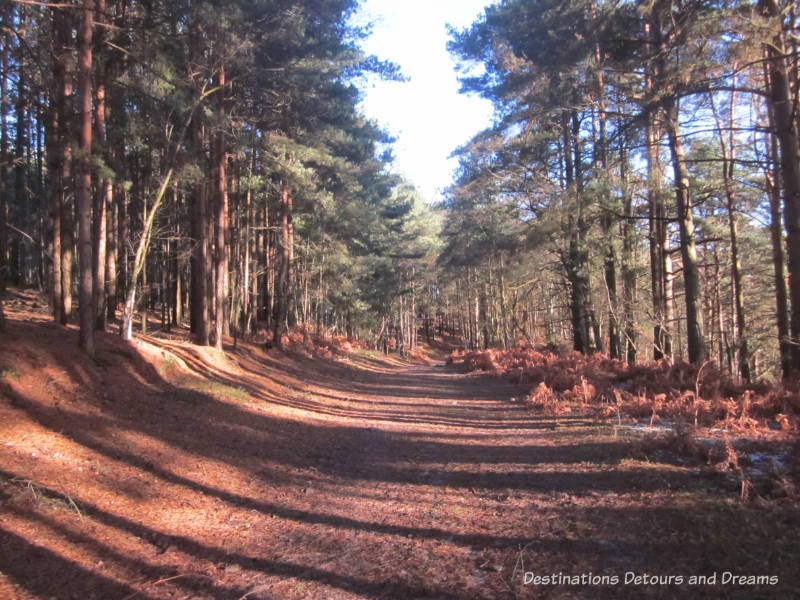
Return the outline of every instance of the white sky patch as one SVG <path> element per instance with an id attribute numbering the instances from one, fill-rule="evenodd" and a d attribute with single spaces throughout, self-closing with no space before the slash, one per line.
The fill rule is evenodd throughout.
<path id="1" fill-rule="evenodd" d="M 439 200 L 440 191 L 451 183 L 457 160 L 447 158 L 453 151 L 491 123 L 492 107 L 488 101 L 474 96 L 459 95 L 455 61 L 447 53 L 447 23 L 462 29 L 473 22 L 491 0 L 364 0 L 356 22 L 371 21 L 374 25 L 372 34 L 362 45 L 364 52 L 398 64 L 409 81 L 403 83 L 372 81 L 363 88 L 364 97 L 361 107 L 367 116 L 375 119 L 398 139 L 394 145 L 395 169 L 412 181 L 428 201 Z"/>

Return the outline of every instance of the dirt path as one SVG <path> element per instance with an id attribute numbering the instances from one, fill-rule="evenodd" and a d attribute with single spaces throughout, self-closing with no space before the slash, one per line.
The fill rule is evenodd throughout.
<path id="1" fill-rule="evenodd" d="M 347 364 L 264 356 L 254 348 L 240 350 L 223 369 L 196 348 L 162 343 L 160 347 L 214 383 L 155 373 L 114 341 L 100 354 L 105 367 L 67 367 L 55 333 L 46 345 L 30 343 L 17 359 L 14 380 L 2 380 L 0 461 L 0 597 L 115 600 L 178 599 L 344 599 L 681 598 L 798 598 L 798 511 L 793 507 L 751 508 L 738 502 L 736 480 L 665 455 L 639 456 L 637 441 L 581 417 L 555 419 L 538 415 L 517 400 L 520 390 L 494 377 L 461 373 L 451 367 L 389 365 L 376 355 Z M 684 576 L 684 585 L 625 584 L 626 573 Z M 776 585 L 734 585 L 720 581 L 724 574 L 777 576 Z M 618 584 L 563 583 L 563 577 L 591 574 L 620 578 Z M 562 585 L 525 585 L 525 573 L 562 576 Z M 717 585 L 686 585 L 689 576 L 717 573 Z"/>
<path id="2" fill-rule="evenodd" d="M 325 402 L 325 411 L 360 422 L 357 427 L 338 429 L 306 459 L 313 475 L 303 474 L 297 483 L 311 479 L 318 506 L 342 506 L 344 521 L 323 521 L 323 525 L 357 532 L 357 541 L 343 543 L 341 557 L 327 556 L 337 573 L 350 572 L 358 579 L 376 581 L 376 588 L 359 590 L 364 597 L 409 598 L 598 598 L 755 597 L 793 598 L 798 580 L 776 543 L 780 524 L 768 532 L 734 501 L 736 482 L 689 467 L 632 458 L 637 443 L 587 419 L 539 417 L 517 399 L 522 390 L 490 376 L 465 374 L 439 367 L 409 368 L 363 375 L 349 385 L 345 399 Z M 619 583 L 606 585 L 583 581 L 574 585 L 525 585 L 525 572 L 546 575 L 619 577 Z M 725 571 L 740 575 L 777 575 L 786 585 L 760 587 L 721 585 Z M 644 584 L 646 576 L 683 576 L 687 585 Z M 689 576 L 716 574 L 718 585 L 688 586 Z M 339 597 L 328 590 L 316 597 Z"/>

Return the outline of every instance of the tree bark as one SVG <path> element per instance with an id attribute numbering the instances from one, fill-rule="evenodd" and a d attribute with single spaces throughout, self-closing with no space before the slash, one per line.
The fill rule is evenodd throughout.
<path id="1" fill-rule="evenodd" d="M 637 357 L 637 333 L 635 327 L 636 281 L 635 248 L 633 217 L 633 195 L 629 186 L 628 155 L 624 144 L 620 144 L 620 174 L 623 197 L 623 209 L 625 218 L 622 224 L 622 245 L 621 270 L 623 290 L 623 307 L 625 360 L 630 364 L 635 364 Z"/>
<path id="2" fill-rule="evenodd" d="M 253 227 L 254 215 L 252 197 L 252 186 L 253 168 L 255 160 L 255 149 L 251 150 L 248 168 L 247 190 L 245 198 L 244 233 L 241 284 L 242 306 L 243 313 L 242 318 L 242 333 L 249 332 L 253 317 L 252 313 L 253 301 L 251 297 L 251 280 L 252 276 L 251 265 L 251 260 L 254 253 L 254 242 Z"/>
<path id="3" fill-rule="evenodd" d="M 685 153 L 679 129 L 677 104 L 672 97 L 664 100 L 664 119 L 673 165 L 675 190 L 678 215 L 684 285 L 687 328 L 687 345 L 689 362 L 699 364 L 705 359 L 706 355 L 702 316 L 698 306 L 700 295 L 699 277 L 695 244 L 695 230 L 693 212 L 689 190 L 689 176 L 685 161 Z"/>
<path id="4" fill-rule="evenodd" d="M 107 241 L 105 270 L 106 298 L 106 322 L 115 320 L 118 300 L 117 264 L 118 244 L 118 232 L 119 204 L 120 200 L 118 185 L 112 186 L 112 193 L 110 205 L 107 214 Z"/>
<path id="5" fill-rule="evenodd" d="M 80 110 L 80 134 L 79 141 L 80 155 L 78 163 L 77 186 L 77 209 L 79 228 L 79 288 L 80 294 L 79 317 L 79 346 L 91 356 L 95 353 L 93 295 L 92 230 L 91 177 L 92 111 L 92 36 L 94 13 L 94 0 L 83 0 L 82 18 L 79 36 L 78 61 L 78 78 Z"/>
<path id="6" fill-rule="evenodd" d="M 207 285 L 209 249 L 208 236 L 208 206 L 205 182 L 201 180 L 194 185 L 191 198 L 191 237 L 193 241 L 193 247 L 191 259 L 191 329 L 198 345 L 204 346 L 209 344 L 209 314 Z M 193 141 L 196 154 L 202 165 L 204 161 L 203 140 L 203 126 L 199 123 L 193 123 Z"/>
<path id="7" fill-rule="evenodd" d="M 792 371 L 791 356 L 791 346 L 789 340 L 789 319 L 788 300 L 784 264 L 784 243 L 781 225 L 781 209 L 780 192 L 777 183 L 777 143 L 774 135 L 770 135 L 768 145 L 769 165 L 766 169 L 765 176 L 770 207 L 770 232 L 776 303 L 776 322 L 778 333 L 781 372 L 784 377 L 790 376 Z"/>
<path id="8" fill-rule="evenodd" d="M 608 186 L 603 185 L 602 190 L 602 204 L 601 227 L 603 232 L 604 278 L 609 303 L 607 315 L 608 323 L 608 354 L 613 359 L 621 359 L 621 340 L 618 313 L 616 259 L 614 250 L 612 230 L 613 223 L 610 193 Z M 606 131 L 606 93 L 602 67 L 603 55 L 599 45 L 595 51 L 598 66 L 596 78 L 597 92 L 597 120 L 598 128 L 595 144 L 595 168 L 598 173 L 605 173 L 608 168 L 608 145 Z"/>
<path id="9" fill-rule="evenodd" d="M 646 108 L 647 182 L 647 188 L 649 219 L 649 239 L 653 316 L 653 359 L 658 360 L 665 357 L 671 357 L 672 349 L 670 307 L 668 260 L 669 261 L 666 213 L 662 182 L 662 173 L 659 146 L 661 136 L 657 123 L 659 108 L 653 103 Z M 645 74 L 647 94 L 654 97 L 657 83 L 661 76 L 661 60 L 653 59 L 647 65 Z M 645 23 L 648 37 L 648 52 L 651 56 L 655 55 L 655 48 L 660 37 L 660 21 L 656 10 L 651 13 L 652 22 Z"/>
<path id="10" fill-rule="evenodd" d="M 565 177 L 564 181 L 566 193 L 574 195 L 576 204 L 576 214 L 569 214 L 567 221 L 568 246 L 562 262 L 570 292 L 570 310 L 574 350 L 587 354 L 595 351 L 594 336 L 591 327 L 589 308 L 591 303 L 590 282 L 587 272 L 588 254 L 585 237 L 587 226 L 584 215 L 581 179 L 582 163 L 577 136 L 578 132 L 578 120 L 576 114 L 565 111 L 562 117 L 562 140 Z"/>
<path id="11" fill-rule="evenodd" d="M 785 54 L 785 39 L 779 23 L 771 44 L 766 46 L 768 74 L 768 100 L 780 153 L 779 163 L 780 179 L 783 188 L 784 208 L 783 212 L 786 237 L 789 278 L 789 336 L 789 376 L 800 377 L 800 143 L 796 118 L 797 104 L 791 85 Z M 759 0 L 759 8 L 765 17 L 773 20 L 780 19 L 780 8 L 776 0 Z"/>
<path id="12" fill-rule="evenodd" d="M 282 337 L 287 329 L 287 319 L 290 305 L 291 285 L 291 263 L 292 251 L 291 247 L 292 239 L 292 196 L 288 184 L 284 183 L 281 189 L 280 217 L 281 221 L 281 237 L 279 269 L 275 286 L 275 295 L 273 333 L 273 343 L 277 348 L 282 349 Z"/>
<path id="13" fill-rule="evenodd" d="M 100 331 L 105 331 L 107 322 L 106 274 L 107 266 L 107 231 L 108 208 L 112 200 L 112 181 L 108 174 L 102 172 L 97 176 L 94 196 L 93 241 L 94 250 L 93 277 L 93 298 L 95 321 L 95 328 Z M 108 65 L 103 60 L 95 60 L 96 65 L 95 76 L 95 103 L 94 108 L 96 145 L 100 147 L 104 162 L 108 166 L 108 141 L 106 128 L 107 116 L 106 94 L 108 75 Z M 101 26 L 95 35 L 95 42 L 98 48 L 102 47 L 104 36 L 103 26 L 105 22 L 106 0 L 96 0 L 96 20 Z"/>
<path id="14" fill-rule="evenodd" d="M 0 302 L 2 302 L 2 296 L 6 290 L 8 273 L 8 264 L 7 260 L 8 242 L 7 232 L 8 210 L 7 170 L 8 158 L 8 134 L 6 118 L 9 108 L 9 102 L 7 84 L 9 69 L 9 46 L 4 38 L 0 61 L 0 66 L 3 70 L 0 74 Z M 10 12 L 10 5 L 0 9 L 3 23 L 5 23 Z M 54 154 L 51 149 L 50 154 Z"/>
<path id="15" fill-rule="evenodd" d="M 59 199 L 61 243 L 60 269 L 61 281 L 60 287 L 61 293 L 61 299 L 60 322 L 65 325 L 72 321 L 73 310 L 73 267 L 75 238 L 74 237 L 74 218 L 73 203 L 69 197 L 68 190 L 72 189 L 72 171 L 73 155 L 70 141 L 65 126 L 62 130 L 65 134 L 63 140 Z M 64 110 L 64 118 L 72 120 L 71 109 Z M 67 87 L 72 88 L 71 75 L 64 81 L 70 81 Z"/>
<path id="16" fill-rule="evenodd" d="M 14 181 L 15 203 L 14 207 L 7 207 L 6 220 L 8 220 L 8 211 L 14 211 L 18 222 L 22 222 L 23 228 L 27 228 L 29 212 L 28 175 L 28 163 L 26 152 L 29 146 L 26 134 L 28 127 L 27 114 L 28 94 L 26 90 L 27 84 L 27 53 L 23 50 L 27 44 L 26 38 L 27 28 L 27 8 L 21 5 L 19 17 L 20 22 L 17 35 L 20 39 L 18 46 L 19 52 L 14 58 L 17 69 L 15 117 L 14 171 Z M 26 245 L 19 236 L 13 236 L 9 245 L 9 256 L 6 265 L 7 278 L 19 287 L 26 284 L 26 271 L 25 266 L 27 254 Z"/>
<path id="17" fill-rule="evenodd" d="M 653 311 L 653 359 L 657 360 L 670 355 L 672 351 L 671 337 L 669 333 L 670 324 L 667 319 L 666 266 L 667 231 L 666 222 L 666 213 L 661 182 L 661 171 L 658 153 L 658 137 L 655 126 L 652 122 L 653 116 L 648 116 L 649 122 L 647 127 L 648 181 L 649 239 L 651 280 Z"/>
<path id="18" fill-rule="evenodd" d="M 221 351 L 225 327 L 226 313 L 226 289 L 228 265 L 228 246 L 226 242 L 228 226 L 228 201 L 226 164 L 227 156 L 224 131 L 220 130 L 215 135 L 216 188 L 216 237 L 215 260 L 215 302 L 216 306 L 215 321 L 215 347 Z M 226 77 L 225 68 L 221 67 L 218 76 L 218 86 L 221 90 L 219 108 L 224 119 L 225 113 L 225 99 Z"/>
<path id="19" fill-rule="evenodd" d="M 207 346 L 210 340 L 209 317 L 209 295 L 208 284 L 210 269 L 209 205 L 206 182 L 202 176 L 194 183 L 190 198 L 190 235 L 192 242 L 192 248 L 190 266 L 190 329 L 198 345 Z M 206 171 L 207 166 L 205 146 L 206 130 L 200 117 L 191 121 L 191 147 L 193 156 L 202 174 Z M 189 32 L 189 50 L 192 60 L 199 65 L 203 58 L 202 43 L 202 27 L 197 23 L 192 23 Z M 202 85 L 199 79 L 193 82 L 196 92 L 200 92 Z"/>

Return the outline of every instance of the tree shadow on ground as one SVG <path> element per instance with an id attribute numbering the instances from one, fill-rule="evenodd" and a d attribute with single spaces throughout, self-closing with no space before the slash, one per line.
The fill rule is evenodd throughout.
<path id="1" fill-rule="evenodd" d="M 359 373 L 353 365 L 325 364 L 317 374 L 308 361 L 294 359 L 236 360 L 246 376 L 241 380 L 204 360 L 201 351 L 183 350 L 194 373 L 227 388 L 245 387 L 246 397 L 197 391 L 166 380 L 131 346 L 101 335 L 99 365 L 64 351 L 74 342 L 72 332 L 54 331 L 47 344 L 32 342 L 18 359 L 21 369 L 51 365 L 83 389 L 55 379 L 51 391 L 26 392 L 25 382 L 0 384 L 0 394 L 35 425 L 80 447 L 110 471 L 94 485 L 44 452 L 35 457 L 9 449 L 0 475 L 7 480 L 52 476 L 60 485 L 36 483 L 49 494 L 64 494 L 62 487 L 81 481 L 72 496 L 89 523 L 112 529 L 126 539 L 153 540 L 153 549 L 133 558 L 92 530 L 21 510 L 13 504 L 0 510 L 16 510 L 15 517 L 50 528 L 54 533 L 149 579 L 173 575 L 167 562 L 175 550 L 195 573 L 213 573 L 213 584 L 203 577 L 174 583 L 176 587 L 216 598 L 239 598 L 253 591 L 263 576 L 273 581 L 291 579 L 323 585 L 371 598 L 511 598 L 498 577 L 482 591 L 455 589 L 440 581 L 406 581 L 394 570 L 364 574 L 311 558 L 316 554 L 337 557 L 334 547 L 359 534 L 346 551 L 372 557 L 376 543 L 412 554 L 433 547 L 456 551 L 490 553 L 509 571 L 523 549 L 548 557 L 548 564 L 613 565 L 614 557 L 645 568 L 655 555 L 700 557 L 705 550 L 724 555 L 729 539 L 714 538 L 718 527 L 738 528 L 737 512 L 708 526 L 657 506 L 641 508 L 632 500 L 645 493 L 657 497 L 698 487 L 692 472 L 657 467 L 618 469 L 627 452 L 627 441 L 597 440 L 581 418 L 561 419 L 580 437 L 567 440 L 551 419 L 508 407 L 508 385 L 481 375 L 455 387 L 452 375 L 418 369 L 411 378 L 393 374 Z M 301 541 L 310 558 L 286 558 L 259 551 L 226 549 L 207 537 L 175 533 L 153 515 L 115 509 L 98 501 L 97 490 L 114 488 L 134 506 L 156 505 L 159 496 L 197 504 L 224 524 L 223 515 L 238 515 L 264 529 L 264 536 L 287 532 L 288 539 Z M 82 576 L 82 566 L 12 530 L 0 568 L 33 593 L 44 595 L 46 587 L 19 558 L 47 564 L 47 573 L 65 569 L 54 581 Z M 434 511 L 437 495 L 460 499 L 467 511 L 491 505 L 495 521 L 464 526 L 403 517 L 391 504 L 381 504 L 379 512 L 361 513 L 358 508 L 370 490 L 373 504 L 380 504 L 380 489 L 402 494 L 408 512 Z M 518 503 L 564 496 L 584 504 L 551 511 L 553 519 L 538 521 L 539 508 Z M 364 390 L 381 391 L 393 399 L 368 406 L 362 397 L 348 404 L 349 380 Z M 117 599 L 138 591 L 136 587 L 100 576 L 96 584 Z M 323 387 L 332 380 L 329 394 L 303 402 L 285 395 L 308 392 L 308 385 Z M 590 507 L 597 495 L 628 498 L 626 508 Z M 755 521 L 744 528 L 759 544 L 789 537 L 768 529 L 757 537 Z M 331 497 L 304 493 L 311 482 L 323 481 Z M 709 511 L 695 497 L 683 507 L 703 517 Z M 217 575 L 220 565 L 238 565 L 238 575 Z M 64 599 L 84 589 L 65 583 Z M 208 465 L 208 473 L 190 471 L 188 463 Z M 426 409 L 413 413 L 418 399 L 428 398 Z M 504 519 L 519 524 L 515 531 L 502 526 Z M 753 541 L 743 547 L 744 556 L 754 551 Z M 469 576 L 476 567 L 470 562 L 462 567 Z M 450 400 L 469 403 L 468 407 L 447 405 Z M 777 558 L 780 568 L 786 571 L 787 558 Z M 403 398 L 409 398 L 408 412 L 402 411 Z M 279 411 L 283 408 L 303 409 L 304 413 Z M 433 395 L 420 396 L 430 383 Z M 271 553 L 285 542 L 271 542 Z M 385 422 L 387 427 L 373 427 L 374 420 Z M 553 530 L 551 521 L 568 525 Z M 520 519 L 520 507 L 530 518 Z"/>

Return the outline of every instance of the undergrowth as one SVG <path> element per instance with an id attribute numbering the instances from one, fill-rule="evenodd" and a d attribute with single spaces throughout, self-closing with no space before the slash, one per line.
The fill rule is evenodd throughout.
<path id="1" fill-rule="evenodd" d="M 288 352 L 302 354 L 307 356 L 329 360 L 348 356 L 367 347 L 363 342 L 341 335 L 335 335 L 323 330 L 319 332 L 310 327 L 298 327 L 282 337 L 282 347 Z M 266 341 L 271 341 L 271 333 L 262 332 L 257 340 L 260 344 Z"/>
<path id="2" fill-rule="evenodd" d="M 654 432 L 633 440 L 628 449 L 632 460 L 660 463 L 666 455 L 682 456 L 682 464 L 688 462 L 712 472 L 729 475 L 731 483 L 735 482 L 739 498 L 743 502 L 768 506 L 771 501 L 782 501 L 797 502 L 800 498 L 797 482 L 800 469 L 797 452 L 800 448 L 800 442 L 795 442 L 793 446 L 772 449 L 769 464 L 754 460 L 758 453 L 749 452 L 744 448 L 737 450 L 730 435 L 725 431 L 721 440 L 702 436 L 693 426 L 685 424 L 675 424 L 670 432 Z"/>
<path id="3" fill-rule="evenodd" d="M 493 349 L 463 353 L 453 352 L 450 362 L 461 361 L 470 371 L 481 370 L 504 376 L 516 383 L 532 385 L 524 400 L 535 408 L 554 414 L 572 413 L 577 404 L 603 418 L 647 419 L 652 423 L 662 420 L 687 423 L 697 427 L 719 427 L 735 431 L 770 429 L 800 432 L 800 384 L 788 383 L 775 386 L 759 383 L 745 385 L 732 381 L 711 363 L 695 366 L 682 362 L 671 364 L 664 360 L 645 364 L 631 365 L 599 355 L 587 356 L 577 352 L 519 347 L 509 350 Z"/>

